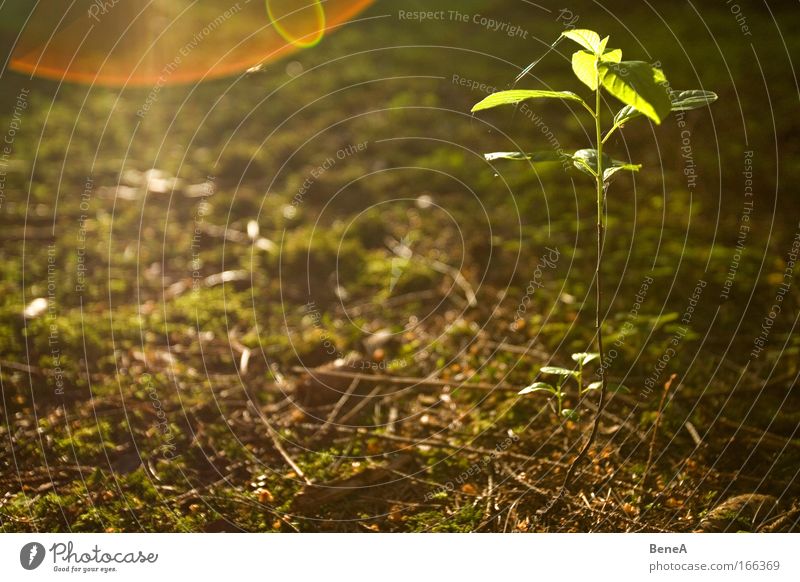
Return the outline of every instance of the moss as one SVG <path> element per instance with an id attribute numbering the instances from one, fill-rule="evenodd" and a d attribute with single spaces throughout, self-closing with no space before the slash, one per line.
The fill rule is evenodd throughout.
<path id="1" fill-rule="evenodd" d="M 420 376 L 478 372 L 475 381 L 524 386 L 543 363 L 537 357 L 481 347 L 484 340 L 543 346 L 562 359 L 592 342 L 593 200 L 590 184 L 567 179 L 557 164 L 532 172 L 525 164 L 485 165 L 479 153 L 510 148 L 504 132 L 521 138 L 520 147 L 542 148 L 539 134 L 517 114 L 471 120 L 466 112 L 481 95 L 451 82 L 453 74 L 503 87 L 525 59 L 519 44 L 485 33 L 469 37 L 476 53 L 407 48 L 380 54 L 363 51 L 390 36 L 400 45 L 464 46 L 457 26 L 400 26 L 389 18 L 328 37 L 320 47 L 291 56 L 313 73 L 289 80 L 284 61 L 232 84 L 226 79 L 191 87 L 165 87 L 146 121 L 137 120 L 140 93 L 31 81 L 31 104 L 15 143 L 0 213 L 0 367 L 2 376 L 3 440 L 13 439 L 14 460 L 0 458 L 5 474 L 19 470 L 30 481 L 2 501 L 3 531 L 199 531 L 226 517 L 246 531 L 291 530 L 270 511 L 288 510 L 301 485 L 265 437 L 260 415 L 283 400 L 299 362 L 317 366 L 331 357 L 319 351 L 323 334 L 341 352 L 362 349 L 365 334 L 387 328 L 397 335 L 383 348 L 389 374 Z M 749 381 L 721 375 L 713 346 L 736 333 L 728 354 L 747 353 L 760 325 L 751 308 L 772 300 L 784 260 L 763 264 L 746 253 L 737 275 L 737 298 L 718 309 L 712 290 L 720 287 L 735 249 L 736 213 L 722 212 L 718 226 L 715 207 L 730 209 L 740 183 L 714 183 L 716 166 L 740 167 L 740 143 L 732 138 L 694 152 L 708 179 L 688 193 L 677 148 L 661 148 L 662 160 L 646 159 L 652 137 L 645 126 L 625 128 L 625 143 L 655 170 L 614 184 L 606 248 L 608 289 L 614 289 L 605 340 L 619 352 L 611 372 L 628 371 L 634 383 L 647 375 L 664 352 L 697 278 L 708 278 L 702 309 L 669 367 L 688 371 L 679 388 L 688 400 L 715 378 L 728 387 Z M 454 408 L 453 443 L 516 430 L 523 450 L 539 429 L 543 401 L 460 389 L 441 402 L 439 392 L 409 390 L 380 404 L 399 409 L 398 434 L 422 432 L 419 410 Z M 388 441 L 364 433 L 350 440 L 302 432 L 309 418 L 298 415 L 281 426 L 290 440 L 310 439 L 291 453 L 314 482 L 345 478 L 362 469 L 336 457 L 381 454 Z M 482 522 L 481 512 L 455 495 L 437 494 L 434 506 L 390 525 L 401 531 L 470 531 Z M 726 400 L 725 416 L 790 435 L 800 420 L 777 385 L 774 395 Z M 181 187 L 169 195 L 138 191 L 134 174 L 152 168 L 176 175 L 188 186 L 213 177 L 214 190 L 203 207 Z M 800 341 L 787 320 L 777 321 L 760 365 L 796 373 Z M 414 461 L 431 481 L 445 482 L 463 472 L 474 459 L 437 448 L 413 451 Z M 564 257 L 532 299 L 521 329 L 508 329 L 533 274 L 539 248 L 556 245 Z M 780 220 L 772 227 L 756 215 L 748 250 L 765 248 L 781 258 L 792 235 Z M 26 301 L 48 296 L 48 243 L 55 242 L 57 318 L 21 318 Z M 300 204 L 296 197 L 316 166 L 345 146 L 367 140 L 367 148 L 313 179 Z M 757 455 L 771 466 L 770 480 L 792 482 L 800 456 L 792 447 L 778 456 Z M 558 124 L 555 107 L 540 110 L 565 146 L 586 141 L 580 118 Z M 480 295 L 478 307 L 465 309 L 461 291 L 433 265 L 436 260 L 459 269 Z M 661 431 L 678 435 L 670 447 L 693 446 L 680 424 L 687 414 L 678 399 L 666 412 Z M 698 53 L 718 54 L 711 40 L 692 36 L 678 7 L 663 14 Z M 295 526 L 308 531 L 346 526 L 330 516 L 338 509 L 370 517 L 362 506 L 326 507 L 319 522 L 297 518 Z M 756 151 L 775 149 L 770 124 L 748 124 L 748 139 Z M 240 236 L 252 219 L 279 250 L 256 249 Z M 542 77 L 568 88 L 572 74 L 548 58 L 540 64 Z M 666 59 L 680 59 L 667 35 L 651 35 L 647 51 Z M 114 471 L 108 466 L 133 450 L 137 445 L 148 467 Z M 628 314 L 645 272 L 656 278 L 635 320 Z M 83 213 L 87 235 L 82 253 L 88 284 L 76 293 L 79 277 L 78 230 Z M 722 402 L 712 400 L 691 415 L 696 427 L 709 426 Z M 203 279 L 226 270 L 244 270 L 248 277 L 209 288 Z M 726 86 L 725 68 L 710 62 L 702 73 L 709 87 Z M 782 62 L 771 45 L 758 46 L 769 79 Z M 716 35 L 726 53 L 742 56 L 751 50 L 734 36 Z M 738 101 L 729 99 L 714 105 L 720 119 L 738 116 Z M 781 184 L 797 183 L 800 164 L 781 164 Z M 250 483 L 261 474 L 274 501 L 262 503 Z M 168 436 L 159 428 L 150 387 L 164 407 Z M 729 14 L 708 12 L 713 29 L 729 30 Z M 58 363 L 67 379 L 63 396 L 56 394 L 53 370 Z M 635 413 L 643 429 L 653 425 L 654 398 L 651 407 Z M 696 135 L 710 135 L 710 118 L 692 117 Z M 759 187 L 775 192 L 775 172 L 764 171 Z M 795 105 L 777 90 L 773 104 L 784 113 Z M 251 349 L 250 370 L 242 373 L 240 344 Z M 46 462 L 55 468 L 52 489 L 39 472 Z M 417 485 L 390 493 L 419 501 Z M 412 249 L 410 259 L 391 252 L 395 240 Z M 708 343 L 695 335 L 715 316 Z M 666 122 L 658 139 L 679 144 Z M 180 451 L 172 461 L 160 454 L 172 442 Z M 89 176 L 93 182 L 87 208 L 80 203 Z M 308 300 L 320 311 L 318 323 L 308 318 Z M 642 460 L 634 457 L 627 473 L 640 473 Z M 372 423 L 371 409 L 350 421 Z M 797 215 L 782 196 L 782 216 Z M 553 32 L 552 24 L 540 22 L 542 39 Z M 440 78 L 408 79 L 409 70 Z M 754 297 L 740 302 L 745 280 Z M 433 207 L 417 203 L 421 194 L 430 197 Z M 731 67 L 746 67 L 747 59 L 733 59 Z M 493 10 L 517 10 L 503 1 Z M 57 335 L 58 358 L 49 339 Z M 663 63 L 668 72 L 686 67 Z"/>

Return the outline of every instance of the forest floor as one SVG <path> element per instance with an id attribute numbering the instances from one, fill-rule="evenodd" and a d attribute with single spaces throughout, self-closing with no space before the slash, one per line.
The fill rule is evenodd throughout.
<path id="1" fill-rule="evenodd" d="M 316 47 L 243 77 L 191 87 L 165 87 L 143 120 L 135 115 L 147 93 L 54 84 L 4 76 L 3 111 L 12 111 L 21 87 L 30 88 L 0 204 L 0 530 L 5 531 L 755 531 L 797 531 L 800 514 L 799 294 L 793 288 L 759 358 L 749 356 L 783 275 L 800 207 L 780 192 L 800 177 L 797 163 L 773 167 L 775 142 L 796 153 L 799 131 L 784 49 L 764 34 L 756 41 L 778 126 L 748 117 L 746 147 L 738 120 L 763 98 L 757 85 L 733 87 L 730 80 L 752 75 L 752 53 L 727 12 L 706 16 L 713 34 L 699 35 L 678 8 L 662 13 L 694 62 L 704 58 L 702 86 L 721 94 L 712 110 L 687 113 L 698 180 L 687 183 L 680 130 L 673 119 L 655 129 L 645 122 L 608 142 L 616 156 L 645 164 L 641 174 L 616 180 L 609 191 L 604 318 L 608 379 L 627 388 L 613 394 L 600 420 L 598 437 L 561 502 L 546 513 L 595 418 L 597 394 L 578 398 L 570 383 L 566 404 L 576 416 L 560 420 L 543 394 L 517 395 L 548 366 L 572 366 L 571 353 L 594 351 L 594 203 L 591 183 L 556 167 L 484 163 L 482 152 L 547 146 L 540 118 L 565 147 L 586 148 L 587 121 L 553 103 L 536 110 L 539 118 L 505 110 L 474 118 L 467 111 L 492 86 L 507 87 L 518 71 L 543 50 L 538 44 L 452 25 L 402 23 L 391 17 L 348 25 Z M 760 199 L 743 254 L 737 248 L 746 149 L 755 152 Z M 528 21 L 531 35 L 549 39 L 561 29 L 555 15 L 517 14 L 517 2 L 473 3 L 488 16 Z M 654 34 L 647 43 L 675 87 L 698 87 L 685 56 Z M 529 82 L 580 91 L 562 57 L 552 56 Z M 604 31 L 633 58 L 641 48 L 607 14 L 580 23 Z M 776 18 L 787 31 L 799 15 L 789 7 Z M 753 28 L 775 27 L 764 15 L 752 13 Z M 643 8 L 626 10 L 633 21 L 650 18 Z M 716 42 L 724 48 L 729 70 L 722 66 Z M 378 3 L 367 15 L 393 12 Z M 597 361 L 584 372 L 597 380 Z"/>

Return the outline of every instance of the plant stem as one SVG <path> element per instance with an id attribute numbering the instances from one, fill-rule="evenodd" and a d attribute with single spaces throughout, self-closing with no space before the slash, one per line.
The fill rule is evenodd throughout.
<path id="1" fill-rule="evenodd" d="M 602 338 L 602 325 L 601 316 L 603 295 L 602 290 L 601 264 L 604 229 L 604 187 L 602 154 L 601 101 L 599 75 L 596 93 L 596 108 L 594 114 L 596 129 L 597 167 L 596 183 L 597 189 L 597 219 L 596 228 L 597 240 L 596 273 L 596 297 L 595 322 L 600 362 L 601 385 L 600 398 L 590 434 L 588 439 L 575 459 L 568 468 L 563 485 L 556 499 L 558 501 L 570 485 L 576 469 L 585 458 L 593 444 L 596 438 L 602 413 L 604 409 L 607 391 L 606 375 L 603 368 L 604 356 L 604 350 Z"/>
<path id="2" fill-rule="evenodd" d="M 600 398 L 597 412 L 589 439 L 586 444 L 583 453 L 587 452 L 594 442 L 607 395 L 607 384 L 605 370 L 602 365 L 605 360 L 602 332 L 602 305 L 603 301 L 602 284 L 602 271 L 601 267 L 605 224 L 604 216 L 605 212 L 604 203 L 605 194 L 604 183 L 603 154 L 603 147 L 601 121 L 601 96 L 599 78 L 596 94 L 596 135 L 598 155 L 596 184 L 597 184 L 597 204 L 596 279 L 596 301 L 595 318 L 599 357 L 601 364 L 599 368 L 601 385 Z"/>
<path id="3" fill-rule="evenodd" d="M 599 369 L 601 374 L 601 393 L 598 411 L 589 444 L 593 441 L 606 395 L 606 380 L 605 371 L 602 366 L 604 359 L 604 351 L 602 333 L 602 321 L 601 317 L 602 305 L 602 275 L 601 264 L 604 234 L 604 199 L 605 195 L 604 184 L 603 153 L 603 147 L 601 121 L 601 91 L 598 77 L 598 87 L 596 93 L 596 114 L 595 112 L 597 151 L 597 175 L 596 179 L 597 189 L 597 211 L 596 290 L 596 308 L 595 313 L 598 350 L 601 365 Z"/>
<path id="4" fill-rule="evenodd" d="M 602 139 L 600 143 L 604 144 L 614 132 L 616 130 L 620 127 L 620 125 L 616 123 L 615 123 Z"/>

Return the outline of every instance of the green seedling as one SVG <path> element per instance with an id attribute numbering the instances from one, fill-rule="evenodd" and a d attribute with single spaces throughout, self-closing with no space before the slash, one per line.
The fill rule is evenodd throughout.
<path id="1" fill-rule="evenodd" d="M 577 410 L 563 408 L 563 402 L 566 396 L 565 387 L 570 378 L 574 379 L 577 385 L 579 398 L 591 391 L 601 388 L 602 383 L 597 381 L 584 385 L 584 367 L 591 362 L 599 358 L 599 353 L 593 353 L 579 352 L 571 356 L 578 366 L 574 369 L 551 366 L 545 366 L 540 369 L 540 373 L 558 376 L 559 380 L 554 384 L 538 381 L 520 391 L 520 395 L 538 392 L 546 392 L 552 394 L 555 399 L 555 411 L 559 418 L 578 418 Z"/>
<path id="2" fill-rule="evenodd" d="M 684 111 L 707 106 L 716 101 L 717 95 L 709 91 L 699 90 L 672 90 L 663 72 L 647 62 L 634 60 L 622 61 L 622 50 L 608 48 L 609 36 L 603 38 L 595 31 L 583 29 L 572 29 L 562 33 L 556 43 L 565 38 L 577 43 L 581 48 L 572 54 L 572 69 L 579 81 L 593 92 L 593 107 L 575 92 L 531 89 L 501 91 L 488 96 L 473 107 L 472 113 L 504 105 L 515 105 L 525 100 L 538 99 L 558 99 L 567 104 L 580 106 L 594 121 L 595 139 L 594 148 L 580 149 L 571 154 L 550 151 L 530 153 L 518 152 L 497 152 L 484 155 L 488 161 L 505 160 L 527 161 L 528 163 L 569 162 L 579 171 L 594 180 L 596 188 L 596 207 L 595 324 L 599 359 L 604 362 L 604 353 L 601 316 L 603 298 L 601 261 L 605 227 L 605 208 L 608 185 L 622 172 L 633 172 L 641 169 L 641 164 L 613 159 L 604 150 L 604 146 L 615 132 L 636 118 L 646 118 L 658 125 L 673 111 Z M 589 438 L 568 472 L 565 482 L 566 487 L 576 466 L 585 456 L 594 441 L 606 398 L 607 390 L 605 370 L 601 370 L 600 384 L 593 383 L 585 390 L 599 390 L 600 394 L 598 408 Z M 622 102 L 624 106 L 616 112 L 609 127 L 604 130 L 603 91 Z M 536 62 L 528 67 L 517 78 L 517 82 L 533 68 Z"/>

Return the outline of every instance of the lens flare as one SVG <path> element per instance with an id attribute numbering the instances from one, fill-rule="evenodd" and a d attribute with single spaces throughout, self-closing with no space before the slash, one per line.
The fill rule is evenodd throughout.
<path id="1" fill-rule="evenodd" d="M 12 53 L 11 67 L 20 72 L 56 80 L 115 86 L 148 86 L 195 82 L 239 73 L 260 64 L 269 63 L 297 50 L 314 46 L 320 42 L 327 32 L 353 17 L 374 0 L 266 0 L 266 4 L 241 0 L 78 0 L 68 3 L 59 0 L 39 0 L 23 20 L 24 26 Z"/>
<path id="2" fill-rule="evenodd" d="M 293 45 L 302 48 L 314 46 L 322 40 L 325 32 L 325 12 L 321 2 L 315 0 L 306 6 L 298 8 L 296 2 L 292 0 L 266 0 L 267 12 L 271 23 L 284 40 Z"/>

